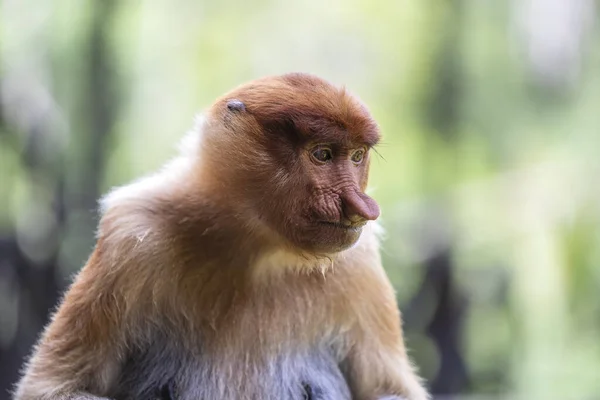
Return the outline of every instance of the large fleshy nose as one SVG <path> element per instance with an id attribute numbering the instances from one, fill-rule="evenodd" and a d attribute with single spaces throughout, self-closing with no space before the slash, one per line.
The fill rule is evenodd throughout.
<path id="1" fill-rule="evenodd" d="M 342 209 L 345 217 L 353 224 L 359 224 L 364 223 L 370 220 L 376 220 L 380 214 L 380 210 L 376 201 L 367 195 L 357 190 L 348 190 L 341 196 L 342 204 Z"/>

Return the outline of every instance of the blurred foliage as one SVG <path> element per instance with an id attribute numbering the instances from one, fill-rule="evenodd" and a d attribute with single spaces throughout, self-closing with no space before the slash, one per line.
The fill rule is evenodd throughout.
<path id="1" fill-rule="evenodd" d="M 0 12 L 0 389 L 10 387 L 23 360 L 73 273 L 81 267 L 93 246 L 97 199 L 105 191 L 155 169 L 173 154 L 174 144 L 191 125 L 193 117 L 229 88 L 261 76 L 292 71 L 311 72 L 348 87 L 368 104 L 385 134 L 372 168 L 371 190 L 382 206 L 385 229 L 384 264 L 397 290 L 412 356 L 436 394 L 557 399 L 595 399 L 600 388 L 600 164 L 596 153 L 600 148 L 600 36 L 598 3 L 591 0 L 490 0 L 404 1 L 374 0 L 279 2 L 270 0 L 180 1 L 2 0 Z"/>

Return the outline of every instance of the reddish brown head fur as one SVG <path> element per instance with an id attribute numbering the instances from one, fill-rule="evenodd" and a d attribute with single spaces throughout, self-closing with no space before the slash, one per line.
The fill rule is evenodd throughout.
<path id="1" fill-rule="evenodd" d="M 208 162 L 207 172 L 218 185 L 226 184 L 233 189 L 229 199 L 235 201 L 238 207 L 250 208 L 258 220 L 270 228 L 293 247 L 317 253 L 330 253 L 340 251 L 355 243 L 365 222 L 378 218 L 379 209 L 375 201 L 363 193 L 367 184 L 369 160 L 368 152 L 378 141 L 380 136 L 377 125 L 364 105 L 348 92 L 312 75 L 296 73 L 260 79 L 242 86 L 225 95 L 214 104 L 208 114 L 209 125 L 214 128 L 207 133 L 204 157 Z"/>
<path id="2" fill-rule="evenodd" d="M 365 106 L 343 88 L 338 88 L 319 78 L 308 74 L 294 73 L 281 76 L 260 79 L 239 87 L 222 97 L 213 107 L 214 111 L 223 113 L 227 108 L 222 105 L 235 98 L 243 103 L 247 112 L 253 117 L 260 126 L 275 134 L 288 134 L 296 137 L 300 140 L 326 140 L 349 144 L 355 143 L 373 146 L 380 140 L 378 128 Z"/>

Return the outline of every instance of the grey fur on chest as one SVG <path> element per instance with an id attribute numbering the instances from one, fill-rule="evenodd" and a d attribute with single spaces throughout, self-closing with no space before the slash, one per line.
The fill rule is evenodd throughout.
<path id="1" fill-rule="evenodd" d="M 260 360 L 250 360 L 248 354 L 229 355 L 226 362 L 222 359 L 211 360 L 206 357 L 195 355 L 166 340 L 160 340 L 147 347 L 135 350 L 125 362 L 118 381 L 108 397 L 118 400 L 152 400 L 156 399 L 173 400 L 238 400 L 242 399 L 255 400 L 350 400 L 351 396 L 347 383 L 333 355 L 325 348 L 317 348 L 304 352 L 291 352 L 268 359 Z"/>

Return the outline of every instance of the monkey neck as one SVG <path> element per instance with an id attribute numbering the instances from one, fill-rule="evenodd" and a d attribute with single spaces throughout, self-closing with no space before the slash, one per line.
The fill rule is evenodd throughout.
<path id="1" fill-rule="evenodd" d="M 304 273 L 309 272 L 323 273 L 329 269 L 339 255 L 315 255 L 294 248 L 260 219 L 250 205 L 241 198 L 229 195 L 214 185 L 226 185 L 214 176 L 209 179 L 206 174 L 197 172 L 209 169 L 195 158 L 181 157 L 168 164 L 159 173 L 117 189 L 102 200 L 103 217 L 99 231 L 100 236 L 110 232 L 117 241 L 130 237 L 148 243 L 157 243 L 151 237 L 160 237 L 159 243 L 177 244 L 176 249 L 184 259 L 194 260 L 195 264 L 231 266 L 237 270 L 244 269 L 254 276 L 279 275 L 284 272 Z M 169 254 L 174 249 L 162 249 Z"/>
<path id="2" fill-rule="evenodd" d="M 325 273 L 338 255 L 319 255 L 296 249 L 256 218 L 252 211 L 244 208 L 242 203 L 200 193 L 195 196 L 169 200 L 164 207 L 172 211 L 172 233 L 179 236 L 183 245 L 194 259 L 213 264 L 224 266 L 230 265 L 238 270 L 243 267 L 253 276 L 263 276 L 267 274 L 280 274 L 286 272 L 303 273 L 312 272 Z"/>

